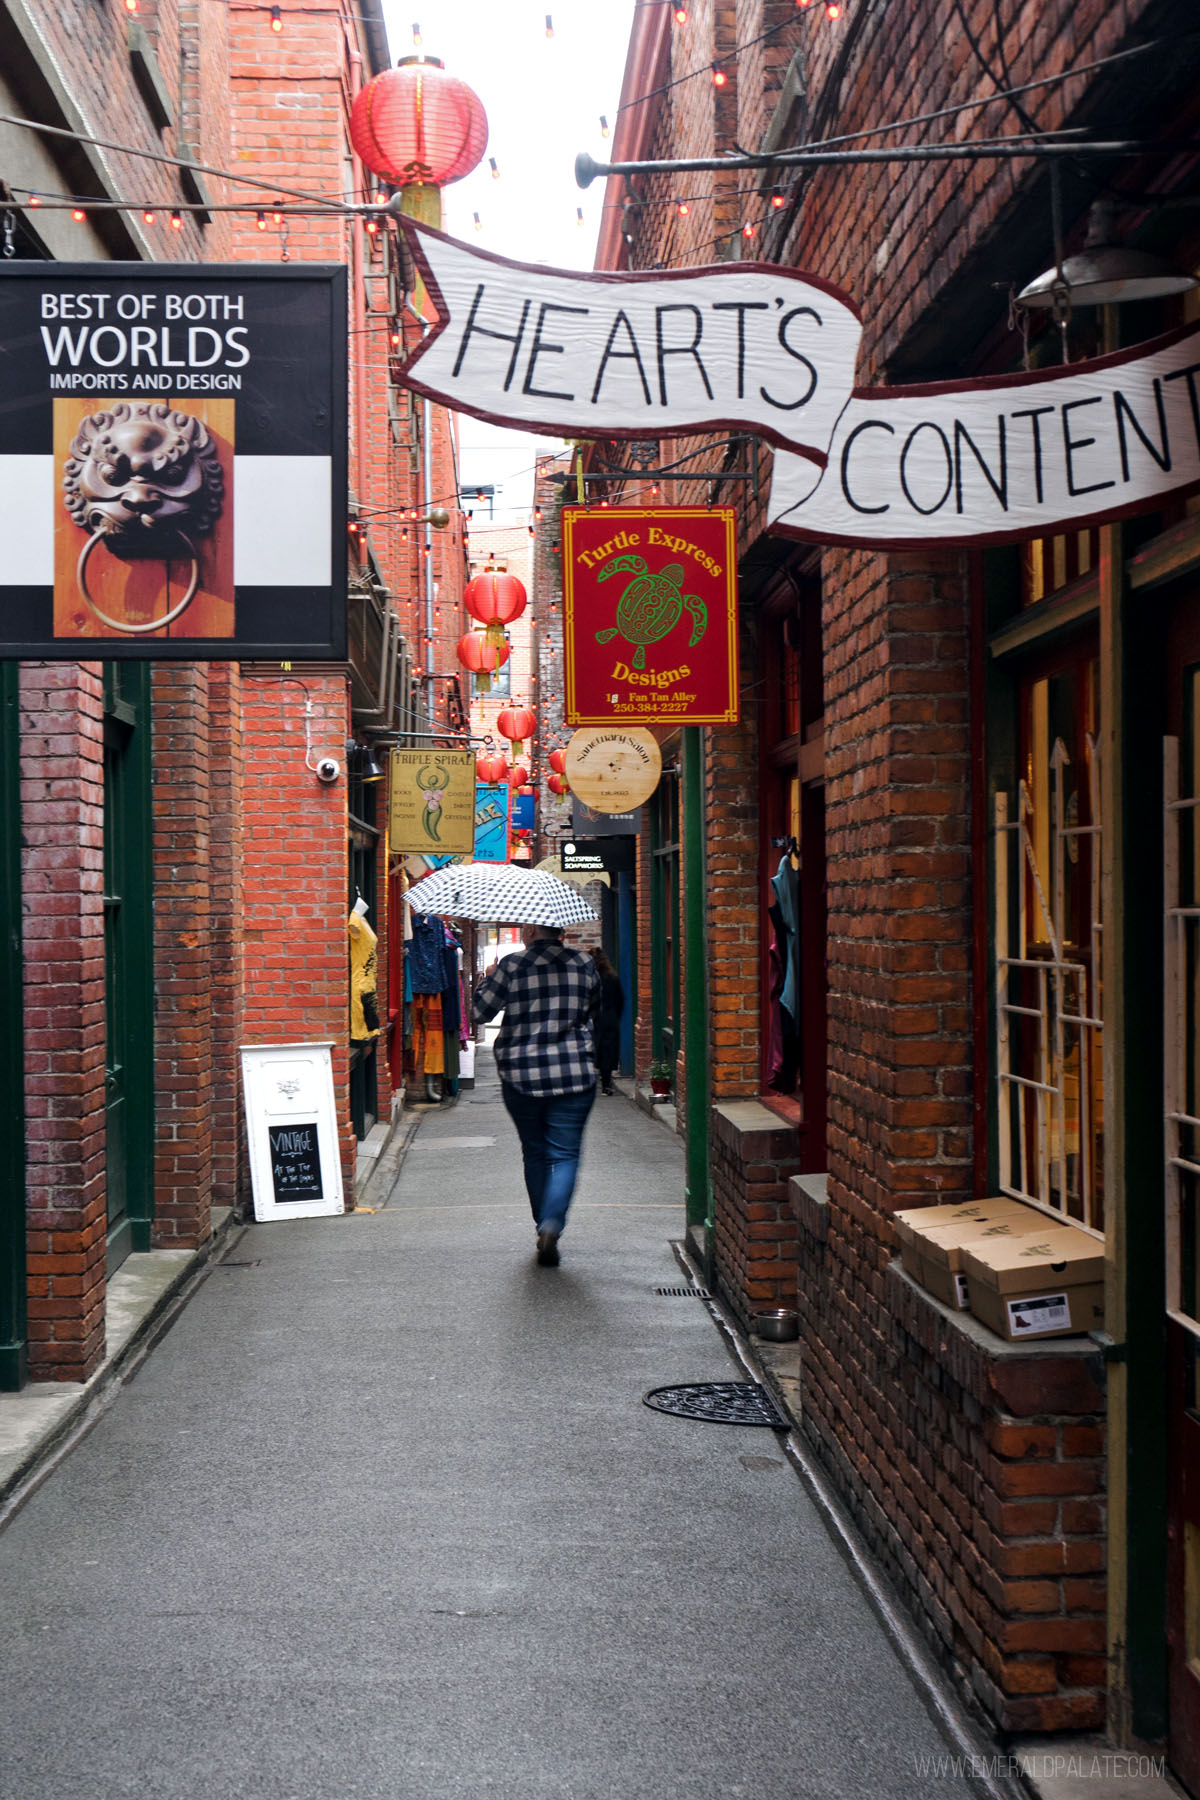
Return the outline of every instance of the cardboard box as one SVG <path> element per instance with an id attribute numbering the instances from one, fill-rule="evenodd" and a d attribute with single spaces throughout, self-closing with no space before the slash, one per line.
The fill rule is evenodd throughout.
<path id="1" fill-rule="evenodd" d="M 976 1237 L 964 1246 L 962 1261 L 967 1280 L 971 1312 L 1000 1336 L 1010 1341 L 1084 1333 L 1104 1327 L 1104 1250 L 1101 1241 L 1072 1226 L 1059 1226 L 1048 1220 L 1046 1228 L 1018 1237 L 1004 1236 Z"/>
<path id="2" fill-rule="evenodd" d="M 1008 1196 L 949 1206 L 939 1206 L 910 1210 L 894 1215 L 900 1241 L 902 1266 L 916 1281 L 946 1305 L 964 1311 L 969 1303 L 965 1279 L 961 1275 L 960 1247 L 980 1232 L 995 1229 L 1009 1234 L 1015 1222 L 1022 1229 L 1037 1229 L 1040 1215 Z"/>
<path id="3" fill-rule="evenodd" d="M 896 1215 L 896 1237 L 900 1238 L 900 1263 L 908 1274 L 925 1288 L 925 1243 L 931 1231 L 948 1226 L 961 1226 L 993 1219 L 1003 1219 L 1014 1208 L 1020 1208 L 1020 1201 L 1011 1201 L 1003 1194 L 999 1199 L 984 1201 L 962 1201 L 956 1206 L 916 1206 Z M 945 1302 L 954 1306 L 954 1300 Z"/>

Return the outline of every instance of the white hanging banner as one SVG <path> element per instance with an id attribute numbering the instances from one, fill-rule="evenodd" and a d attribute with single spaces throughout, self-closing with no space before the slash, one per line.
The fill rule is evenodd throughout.
<path id="1" fill-rule="evenodd" d="M 573 436 L 651 438 L 688 428 L 748 430 L 799 455 L 823 459 L 837 419 L 851 388 L 861 330 L 859 309 L 831 284 L 795 271 L 754 263 L 648 273 L 591 273 L 516 263 L 470 247 L 405 217 L 401 222 L 441 320 L 403 366 L 404 384 L 445 405 L 500 424 Z"/>
<path id="2" fill-rule="evenodd" d="M 405 218 L 401 221 L 440 320 L 404 366 L 404 384 L 451 408 L 522 429 L 596 438 L 648 438 L 715 429 L 751 431 L 776 447 L 768 521 L 777 534 L 823 543 L 884 547 L 1015 541 L 1119 518 L 1200 486 L 1200 323 L 1102 359 L 1034 372 L 899 388 L 852 387 L 862 321 L 852 300 L 819 277 L 756 262 L 642 273 L 573 272 L 509 262 Z"/>
<path id="3" fill-rule="evenodd" d="M 838 420 L 824 471 L 795 456 L 779 452 L 775 458 L 768 518 L 775 533 L 821 543 L 902 547 L 918 544 L 1001 543 L 1078 529 L 1140 510 L 1200 484 L 1200 323 L 1136 348 L 1076 365 L 962 383 L 855 390 Z"/>

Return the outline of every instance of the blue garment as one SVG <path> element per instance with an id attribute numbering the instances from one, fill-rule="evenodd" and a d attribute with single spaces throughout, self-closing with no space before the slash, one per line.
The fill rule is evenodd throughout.
<path id="1" fill-rule="evenodd" d="M 412 912 L 412 935 L 406 946 L 406 961 L 411 971 L 412 994 L 417 995 L 442 994 L 444 981 L 443 949 L 444 945 L 444 928 L 441 920 L 430 915 Z"/>
<path id="2" fill-rule="evenodd" d="M 787 1017 L 785 1028 L 798 1036 L 800 1028 L 800 985 L 799 938 L 800 916 L 799 871 L 793 867 L 790 852 L 782 858 L 775 876 L 770 880 L 775 900 L 770 909 L 784 970 L 784 981 L 779 1003 Z"/>
<path id="3" fill-rule="evenodd" d="M 578 1092 L 538 1097 L 521 1090 L 502 1080 L 502 1093 L 505 1105 L 517 1129 L 522 1148 L 525 1179 L 535 1226 L 540 1230 L 563 1231 L 576 1184 L 584 1128 L 595 1099 L 595 1084 Z"/>

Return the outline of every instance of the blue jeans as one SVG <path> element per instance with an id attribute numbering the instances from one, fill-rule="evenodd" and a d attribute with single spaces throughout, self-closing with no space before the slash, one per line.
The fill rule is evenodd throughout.
<path id="1" fill-rule="evenodd" d="M 502 1082 L 503 1101 L 517 1129 L 522 1148 L 525 1180 L 536 1229 L 562 1232 L 575 1188 L 584 1128 L 595 1099 L 595 1086 L 576 1093 L 541 1097 L 528 1094 L 506 1082 Z"/>

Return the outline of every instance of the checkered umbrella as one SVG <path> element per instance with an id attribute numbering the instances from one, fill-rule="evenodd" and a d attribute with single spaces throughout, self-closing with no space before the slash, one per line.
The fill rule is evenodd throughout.
<path id="1" fill-rule="evenodd" d="M 561 927 L 598 919 L 597 911 L 572 887 L 550 873 L 510 864 L 473 863 L 446 866 L 417 881 L 405 897 L 415 911 L 484 922 L 511 924 L 536 924 Z"/>

